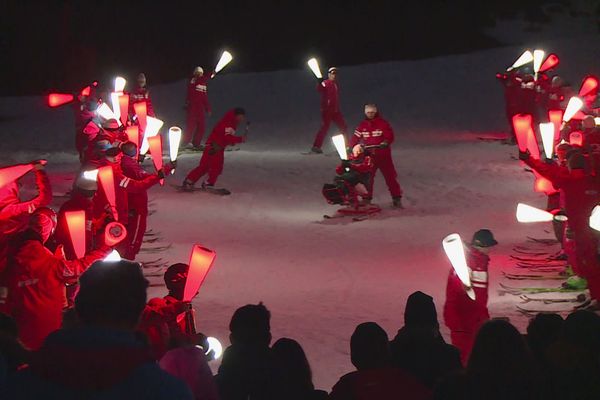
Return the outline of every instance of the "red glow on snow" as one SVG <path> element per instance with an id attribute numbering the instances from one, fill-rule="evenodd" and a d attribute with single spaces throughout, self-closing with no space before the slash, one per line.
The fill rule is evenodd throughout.
<path id="1" fill-rule="evenodd" d="M 583 145 L 583 136 L 581 132 L 579 132 L 575 131 L 577 132 L 572 132 L 569 137 L 569 143 L 573 146 L 577 146 L 582 147 Z"/>
<path id="2" fill-rule="evenodd" d="M 126 133 L 128 137 L 129 141 L 130 141 L 136 144 L 136 158 L 139 153 L 140 138 L 139 131 L 139 127 L 135 125 L 133 125 L 126 128 Z"/>
<path id="3" fill-rule="evenodd" d="M 516 114 L 512 120 L 514 129 L 519 149 L 521 152 L 525 152 L 528 147 L 528 141 L 529 131 L 532 130 L 532 116 L 529 114 Z"/>
<path id="4" fill-rule="evenodd" d="M 552 53 L 546 59 L 541 66 L 539 72 L 544 72 L 549 70 L 555 67 L 560 63 L 560 59 L 559 58 L 556 54 Z"/>
<path id="5" fill-rule="evenodd" d="M 163 168 L 162 147 L 162 136 L 158 135 L 147 138 L 148 139 L 149 148 L 155 168 L 158 171 Z M 164 182 L 164 178 L 161 182 L 161 186 Z"/>
<path id="6" fill-rule="evenodd" d="M 135 113 L 137 116 L 139 123 L 141 131 L 144 132 L 146 128 L 147 124 L 147 119 L 146 121 L 147 113 L 147 109 L 146 102 L 139 102 L 134 104 L 134 109 Z"/>
<path id="7" fill-rule="evenodd" d="M 198 245 L 194 245 L 192 251 L 189 264 L 189 270 L 184 290 L 183 301 L 188 302 L 192 300 L 198 292 L 212 266 L 216 256 L 216 252 Z"/>
<path id="8" fill-rule="evenodd" d="M 20 164 L 18 165 L 11 166 L 0 168 L 0 188 L 18 179 L 33 169 L 33 164 Z"/>
<path id="9" fill-rule="evenodd" d="M 71 94 L 55 93 L 51 93 L 48 97 L 48 105 L 51 107 L 58 107 L 65 104 L 69 103 L 74 100 L 74 96 Z"/>
<path id="10" fill-rule="evenodd" d="M 77 258 L 81 258 L 85 256 L 86 247 L 85 220 L 85 210 L 80 210 L 78 211 L 69 211 L 65 212 L 65 217 L 72 245 Z"/>
<path id="11" fill-rule="evenodd" d="M 115 187 L 113 170 L 111 166 L 105 166 L 98 169 L 98 177 L 106 198 L 111 208 L 115 221 L 118 221 L 118 213 L 116 207 Z"/>
<path id="12" fill-rule="evenodd" d="M 128 119 L 129 101 L 129 95 L 125 94 L 118 96 L 119 107 L 120 109 L 120 119 L 123 125 L 126 125 Z"/>
<path id="13" fill-rule="evenodd" d="M 112 247 L 123 241 L 127 235 L 127 231 L 124 225 L 118 222 L 113 221 L 108 224 L 105 229 L 105 234 L 104 237 L 106 246 Z"/>
<path id="14" fill-rule="evenodd" d="M 597 92 L 598 86 L 598 80 L 596 77 L 590 76 L 586 78 L 585 78 L 579 91 L 579 96 L 582 97 L 586 96 L 595 92 Z"/>

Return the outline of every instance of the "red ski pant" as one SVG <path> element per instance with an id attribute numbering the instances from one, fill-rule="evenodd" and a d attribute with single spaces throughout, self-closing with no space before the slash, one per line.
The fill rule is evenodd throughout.
<path id="1" fill-rule="evenodd" d="M 347 131 L 347 126 L 344 120 L 343 116 L 340 111 L 334 112 L 323 111 L 321 114 L 322 119 L 321 126 L 319 130 L 316 135 L 313 145 L 314 147 L 321 148 L 323 144 L 325 137 L 330 129 L 331 122 L 334 122 L 342 132 L 345 136 Z"/>
<path id="2" fill-rule="evenodd" d="M 600 300 L 600 265 L 598 261 L 598 241 L 593 232 L 590 228 L 586 227 L 574 230 L 575 253 L 576 265 L 575 271 L 588 281 L 588 288 L 593 299 Z"/>
<path id="3" fill-rule="evenodd" d="M 464 331 L 451 331 L 451 340 L 452 344 L 458 348 L 460 352 L 461 360 L 463 365 L 466 366 L 472 349 L 475 341 L 476 332 Z"/>
<path id="4" fill-rule="evenodd" d="M 392 197 L 401 197 L 403 192 L 397 178 L 397 173 L 392 158 L 390 149 L 383 149 L 385 150 L 374 152 L 373 157 L 374 169 L 373 174 L 368 190 L 370 195 L 373 196 L 373 190 L 375 174 L 379 169 L 383 175 L 389 191 Z"/>
<path id="5" fill-rule="evenodd" d="M 200 145 L 202 140 L 205 133 L 205 119 L 206 121 L 205 111 L 202 109 L 192 108 L 188 108 L 186 123 L 185 138 L 184 143 L 193 143 L 195 147 Z"/>
<path id="6" fill-rule="evenodd" d="M 125 255 L 125 259 L 134 260 L 139 252 L 143 243 L 144 234 L 145 234 L 147 226 L 147 214 L 145 213 L 141 214 L 134 211 L 130 213 L 127 227 L 127 237 L 125 240 L 126 244 Z"/>
<path id="7" fill-rule="evenodd" d="M 208 173 L 208 178 L 207 183 L 210 185 L 214 185 L 223 170 L 224 162 L 224 151 L 222 150 L 214 152 L 214 154 L 210 154 L 212 149 L 208 146 L 204 151 L 198 166 L 187 175 L 186 180 L 196 183 L 202 176 Z"/>

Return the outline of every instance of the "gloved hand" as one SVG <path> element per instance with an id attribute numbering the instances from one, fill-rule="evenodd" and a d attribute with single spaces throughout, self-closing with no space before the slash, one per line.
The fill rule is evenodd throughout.
<path id="1" fill-rule="evenodd" d="M 31 162 L 35 170 L 40 170 L 44 169 L 44 168 L 47 163 L 47 161 L 42 159 L 38 160 L 36 160 Z"/>
<path id="2" fill-rule="evenodd" d="M 519 159 L 523 161 L 528 160 L 530 157 L 530 151 L 527 149 L 525 152 L 519 151 Z"/>
<path id="3" fill-rule="evenodd" d="M 317 78 L 319 84 L 322 84 L 324 80 L 324 78 Z"/>
<path id="4" fill-rule="evenodd" d="M 157 175 L 160 179 L 164 179 L 165 178 L 165 174 L 164 169 L 161 169 L 157 171 Z"/>
<path id="5" fill-rule="evenodd" d="M 170 161 L 171 170 L 172 169 L 176 169 L 177 167 L 177 160 L 173 160 L 175 161 Z"/>
<path id="6" fill-rule="evenodd" d="M 382 148 L 387 148 L 389 147 L 389 143 L 387 141 L 383 141 L 380 145 L 379 147 Z"/>
<path id="7" fill-rule="evenodd" d="M 348 160 L 342 160 L 342 167 L 345 168 L 349 168 L 351 164 L 352 163 Z"/>

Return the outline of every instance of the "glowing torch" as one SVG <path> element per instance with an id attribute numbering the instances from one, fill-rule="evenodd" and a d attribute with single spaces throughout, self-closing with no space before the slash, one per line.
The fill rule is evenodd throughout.
<path id="1" fill-rule="evenodd" d="M 510 71 L 516 68 L 518 68 L 526 64 L 530 63 L 534 60 L 534 56 L 530 50 L 526 50 L 513 64 L 512 66 L 507 69 L 507 71 Z"/>
<path id="2" fill-rule="evenodd" d="M 121 124 L 121 111 L 119 101 L 119 97 L 120 93 L 118 93 L 112 92 L 114 93 L 110 93 L 110 97 L 112 106 L 113 113 L 115 116 L 115 120 L 116 118 L 119 123 L 120 126 Z"/>
<path id="3" fill-rule="evenodd" d="M 557 144 L 560 138 L 560 129 L 562 124 L 563 112 L 563 111 L 559 109 L 560 110 L 549 110 L 548 113 L 548 117 L 549 121 L 553 123 L 554 127 L 554 132 L 555 144 Z"/>
<path id="4" fill-rule="evenodd" d="M 198 292 L 213 264 L 216 256 L 216 252 L 196 244 L 193 247 L 190 258 L 188 276 L 185 285 L 183 299 L 184 302 L 190 302 Z"/>
<path id="5" fill-rule="evenodd" d="M 146 118 L 147 124 L 142 142 L 139 153 L 142 154 L 146 154 L 149 149 L 149 145 L 148 140 L 149 138 L 157 135 L 162 127 L 163 121 L 153 117 L 147 116 Z"/>
<path id="6" fill-rule="evenodd" d="M 77 258 L 79 259 L 85 257 L 86 247 L 86 227 L 85 210 L 79 210 L 77 211 L 69 211 L 65 212 L 65 218 L 70 237 L 71 243 Z"/>
<path id="7" fill-rule="evenodd" d="M 539 70 L 539 72 L 545 72 L 557 66 L 560 62 L 559 58 L 556 54 L 552 53 L 546 58 L 546 59 L 541 66 Z"/>
<path id="8" fill-rule="evenodd" d="M 169 129 L 168 135 L 169 139 L 169 154 L 171 162 L 175 162 L 177 159 L 179 151 L 179 146 L 181 141 L 182 133 L 181 128 L 174 126 Z M 173 174 L 174 172 L 174 168 L 171 172 Z"/>
<path id="9" fill-rule="evenodd" d="M 108 223 L 105 229 L 104 236 L 104 241 L 107 246 L 112 247 L 118 244 L 124 240 L 127 235 L 127 231 L 124 225 L 118 222 L 115 221 Z"/>
<path id="10" fill-rule="evenodd" d="M 584 97 L 592 93 L 598 89 L 598 79 L 592 76 L 588 76 L 590 77 L 585 78 L 583 82 L 579 91 L 579 95 L 580 97 Z"/>
<path id="11" fill-rule="evenodd" d="M 589 219 L 589 226 L 593 229 L 597 231 L 600 231 L 600 206 L 596 205 L 593 209 Z"/>
<path id="12" fill-rule="evenodd" d="M 105 120 L 115 119 L 119 120 L 115 114 L 106 103 L 102 103 L 97 109 L 96 112 L 98 116 Z M 119 123 L 120 125 L 120 120 Z"/>
<path id="13" fill-rule="evenodd" d="M 551 159 L 553 155 L 555 140 L 555 125 L 551 122 L 543 123 L 539 124 L 540 133 L 545 154 L 547 159 Z"/>
<path id="14" fill-rule="evenodd" d="M 115 89 L 114 91 L 120 94 L 122 94 L 124 90 L 126 84 L 126 80 L 122 77 L 118 76 L 115 79 Z"/>
<path id="15" fill-rule="evenodd" d="M 51 93 L 48 97 L 48 106 L 54 108 L 71 102 L 74 100 L 74 96 L 71 94 L 55 93 Z"/>
<path id="16" fill-rule="evenodd" d="M 572 97 L 569 101 L 566 109 L 563 116 L 563 122 L 568 122 L 580 111 L 583 106 L 583 102 L 580 98 L 576 97 Z"/>
<path id="17" fill-rule="evenodd" d="M 159 134 L 148 138 L 148 143 L 152 158 L 156 171 L 160 171 L 163 167 L 162 148 L 162 138 Z M 159 184 L 164 185 L 164 179 L 161 179 Z"/>
<path id="18" fill-rule="evenodd" d="M 141 131 L 144 132 L 146 128 L 147 124 L 147 107 L 146 102 L 139 102 L 134 104 L 134 111 L 138 119 Z"/>
<path id="19" fill-rule="evenodd" d="M 121 261 L 121 257 L 117 250 L 114 250 L 114 249 L 102 260 L 105 262 L 116 262 Z"/>
<path id="20" fill-rule="evenodd" d="M 543 50 L 536 49 L 533 53 L 533 64 L 535 76 L 537 80 L 537 76 L 543 62 L 544 61 L 545 53 Z"/>
<path id="21" fill-rule="evenodd" d="M 543 210 L 521 203 L 519 203 L 517 207 L 516 216 L 518 222 L 523 223 L 548 222 L 552 221 L 554 219 L 554 215 L 547 211 Z"/>
<path id="22" fill-rule="evenodd" d="M 321 79 L 323 78 L 318 62 L 316 58 L 311 58 L 311 59 L 307 61 L 307 63 L 309 67 L 315 76 L 316 78 Z"/>
<path id="23" fill-rule="evenodd" d="M 346 149 L 345 137 L 343 134 L 339 134 L 332 137 L 332 140 L 337 151 L 339 155 L 342 160 L 347 160 L 348 158 L 347 152 Z"/>
<path id="24" fill-rule="evenodd" d="M 139 150 L 140 141 L 139 136 L 139 127 L 135 125 L 134 125 L 127 127 L 126 132 L 129 141 L 135 143 L 136 147 L 136 159 L 140 151 Z"/>
<path id="25" fill-rule="evenodd" d="M 98 168 L 98 178 L 103 190 L 107 201 L 110 207 L 115 221 L 118 221 L 118 213 L 116 207 L 115 187 L 113 170 L 111 166 L 106 166 Z"/>
<path id="26" fill-rule="evenodd" d="M 453 233 L 444 238 L 442 243 L 445 252 L 456 274 L 463 284 L 465 286 L 467 295 L 473 300 L 475 300 L 475 293 L 472 287 L 469 268 L 467 264 L 463 243 L 459 234 Z"/>
<path id="27" fill-rule="evenodd" d="M 129 105 L 129 95 L 125 94 L 121 94 L 118 98 L 119 107 L 120 111 L 120 119 L 122 123 L 122 124 L 126 124 L 128 119 Z"/>
<path id="28" fill-rule="evenodd" d="M 220 72 L 226 66 L 232 61 L 233 57 L 228 51 L 224 51 L 221 56 L 216 66 L 214 71 L 213 76 Z"/>
<path id="29" fill-rule="evenodd" d="M 532 115 L 528 114 L 517 114 L 512 117 L 513 127 L 515 132 L 518 145 L 519 151 L 524 152 L 527 150 L 528 146 L 529 139 L 528 139 L 532 124 Z"/>
<path id="30" fill-rule="evenodd" d="M 0 188 L 18 179 L 30 171 L 34 168 L 34 163 L 28 164 L 21 164 L 0 168 Z M 46 164 L 46 160 L 39 161 L 44 165 Z"/>

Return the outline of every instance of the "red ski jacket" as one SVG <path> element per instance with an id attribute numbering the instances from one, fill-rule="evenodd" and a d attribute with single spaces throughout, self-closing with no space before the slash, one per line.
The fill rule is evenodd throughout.
<path id="1" fill-rule="evenodd" d="M 66 261 L 62 258 L 54 255 L 43 245 L 41 237 L 35 232 L 26 230 L 21 241 L 16 247 L 14 255 L 9 256 L 9 262 L 7 267 L 8 297 L 8 309 L 18 325 L 20 339 L 27 348 L 38 349 L 42 344 L 47 335 L 60 328 L 62 320 L 62 312 L 66 304 L 65 289 L 65 283 L 75 281 L 82 272 L 95 261 L 103 257 L 108 253 L 109 249 L 104 247 L 98 250 L 90 252 L 83 258 L 71 261 Z"/>
<path id="2" fill-rule="evenodd" d="M 553 164 L 549 164 L 531 157 L 524 162 L 545 178 L 549 179 L 556 188 L 561 190 L 564 195 L 565 209 L 568 219 L 569 227 L 575 231 L 579 231 L 589 229 L 589 218 L 593 209 L 600 201 L 600 178 L 596 176 L 592 176 L 581 169 L 575 169 L 570 171 L 566 168 Z"/>
<path id="3" fill-rule="evenodd" d="M 327 79 L 317 85 L 317 90 L 321 95 L 321 111 L 324 113 L 336 113 L 340 111 L 339 102 L 339 91 L 338 87 L 337 82 Z"/>
<path id="4" fill-rule="evenodd" d="M 124 176 L 137 181 L 141 181 L 152 175 L 142 168 L 141 166 L 134 158 L 124 155 L 121 161 L 121 166 Z M 128 192 L 128 210 L 136 210 L 137 214 L 148 215 L 148 194 L 146 189 L 142 191 Z"/>
<path id="5" fill-rule="evenodd" d="M 131 115 L 135 114 L 134 108 L 134 104 L 142 102 L 146 102 L 147 112 L 147 116 L 155 117 L 155 112 L 154 114 L 153 106 L 149 91 L 146 87 L 142 87 L 138 86 L 135 91 L 131 92 L 129 95 L 129 114 Z"/>
<path id="6" fill-rule="evenodd" d="M 362 144 L 366 146 L 375 146 L 380 145 L 385 142 L 390 146 L 394 141 L 394 133 L 389 123 L 378 115 L 371 120 L 366 118 L 357 126 L 350 141 L 350 146 L 353 147 L 358 144 Z M 382 149 L 377 149 L 377 151 L 384 150 Z"/>
<path id="7" fill-rule="evenodd" d="M 211 112 L 211 107 L 208 98 L 207 91 L 208 81 L 211 79 L 210 74 L 205 74 L 200 77 L 192 77 L 188 83 L 187 92 L 187 97 L 186 101 L 188 108 L 188 112 Z"/>
<path id="8" fill-rule="evenodd" d="M 370 173 L 373 171 L 374 165 L 371 157 L 367 155 L 359 155 L 357 158 L 350 154 L 349 159 L 350 163 L 348 168 L 360 174 Z M 341 164 L 336 167 L 336 172 L 339 176 L 347 172 L 345 169 L 344 164 Z"/>
<path id="9" fill-rule="evenodd" d="M 40 170 L 34 169 L 36 184 L 38 191 L 38 195 L 34 198 L 28 201 L 21 202 L 19 198 L 19 190 L 17 182 L 12 182 L 0 188 L 0 234 L 6 234 L 19 231 L 26 226 L 28 216 L 39 207 L 46 206 L 52 201 L 52 190 L 48 176 L 44 170 Z"/>
<path id="10" fill-rule="evenodd" d="M 446 295 L 446 301 L 444 305 L 444 320 L 447 327 L 452 331 L 468 332 L 475 333 L 483 322 L 490 318 L 487 306 L 488 298 L 488 267 L 490 258 L 485 254 L 470 246 L 466 246 L 467 252 L 467 263 L 471 271 L 471 279 L 476 299 L 472 301 L 465 292 L 462 281 L 458 277 L 453 269 L 451 270 L 447 280 Z"/>
<path id="11" fill-rule="evenodd" d="M 216 144 L 216 151 L 224 151 L 225 146 L 231 146 L 244 141 L 244 138 L 239 136 L 235 136 L 235 132 L 238 126 L 238 122 L 235 115 L 234 110 L 229 110 L 215 126 L 212 131 L 207 140 L 206 144 Z"/>

